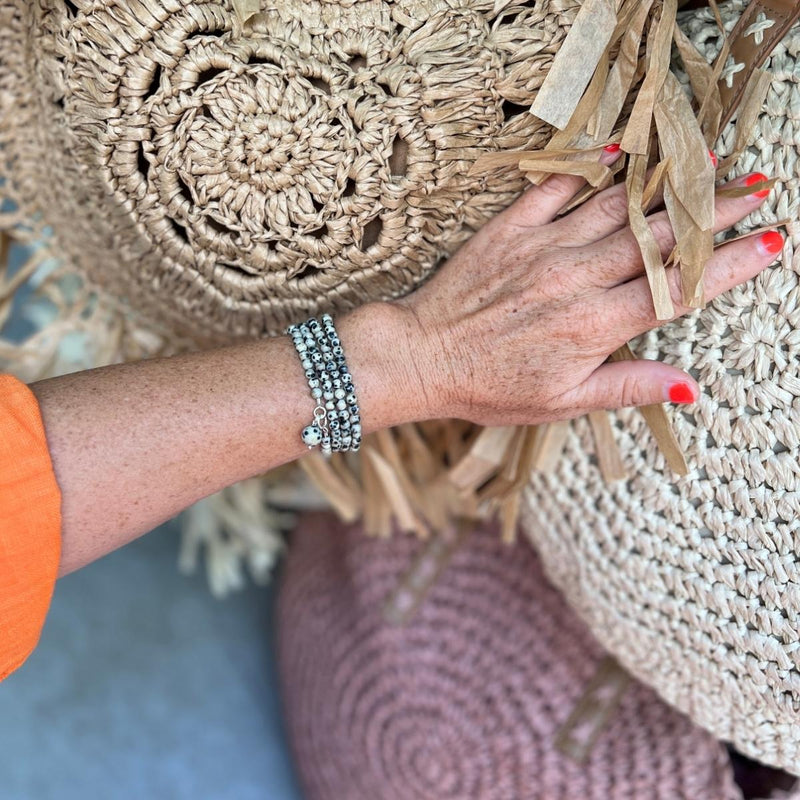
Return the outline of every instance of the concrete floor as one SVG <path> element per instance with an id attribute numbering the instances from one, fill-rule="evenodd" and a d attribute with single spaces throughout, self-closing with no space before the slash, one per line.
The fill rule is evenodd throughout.
<path id="1" fill-rule="evenodd" d="M 300 800 L 284 740 L 272 652 L 272 593 L 255 587 L 221 602 L 211 597 L 201 576 L 187 579 L 176 574 L 177 530 L 174 522 L 58 583 L 40 646 L 25 665 L 0 685 L 0 796 L 4 800 L 142 800 L 149 797 L 159 800 Z"/>

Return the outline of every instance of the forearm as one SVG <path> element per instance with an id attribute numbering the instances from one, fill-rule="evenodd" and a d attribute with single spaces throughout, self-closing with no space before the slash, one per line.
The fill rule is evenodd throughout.
<path id="1" fill-rule="evenodd" d="M 261 473 L 308 453 L 298 433 L 310 420 L 313 406 L 300 363 L 288 336 L 191 354 L 97 369 L 35 383 L 31 387 L 39 401 L 58 483 L 62 492 L 62 576 L 156 527 L 195 501 L 237 481 Z M 364 434 L 425 415 L 404 356 L 406 331 L 399 310 L 375 303 L 336 321 L 359 398 Z"/>

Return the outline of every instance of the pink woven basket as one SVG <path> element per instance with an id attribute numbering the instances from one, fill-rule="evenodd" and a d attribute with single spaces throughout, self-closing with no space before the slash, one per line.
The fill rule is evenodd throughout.
<path id="1" fill-rule="evenodd" d="M 604 659 L 605 653 L 544 577 L 538 561 L 530 547 L 507 548 L 493 530 L 470 533 L 409 623 L 400 627 L 386 621 L 383 608 L 422 545 L 400 534 L 387 542 L 366 538 L 358 527 L 346 527 L 327 514 L 306 516 L 292 540 L 279 595 L 279 662 L 291 743 L 307 800 L 582 800 L 726 800 L 741 797 L 724 747 L 658 699 L 652 691 L 632 681 L 582 766 L 555 747 L 556 738 Z"/>

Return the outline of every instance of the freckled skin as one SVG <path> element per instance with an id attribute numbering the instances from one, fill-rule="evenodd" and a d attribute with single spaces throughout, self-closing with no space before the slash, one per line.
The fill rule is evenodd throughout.
<path id="1" fill-rule="evenodd" d="M 485 425 L 532 424 L 574 417 L 592 410 L 669 401 L 671 387 L 677 384 L 687 387 L 673 396 L 697 398 L 700 390 L 693 378 L 668 365 L 642 361 L 606 364 L 609 355 L 631 339 L 660 324 L 655 315 L 638 245 L 627 224 L 627 203 L 624 184 L 613 187 L 562 218 L 553 217 L 580 186 L 578 179 L 561 176 L 551 179 L 560 188 L 544 193 L 534 186 L 510 208 L 489 222 L 446 263 L 435 277 L 417 291 L 398 302 L 413 314 L 424 340 L 438 342 L 440 382 L 434 388 L 454 416 Z M 753 238 L 720 248 L 706 269 L 706 300 L 754 277 L 774 260 Z M 727 229 L 757 208 L 764 200 L 751 196 L 742 198 L 717 198 L 717 230 Z M 673 250 L 674 239 L 664 211 L 656 211 L 648 220 L 665 258 Z M 691 310 L 682 305 L 678 272 L 672 268 L 667 272 L 677 317 Z"/>
<path id="2" fill-rule="evenodd" d="M 583 185 L 577 178 L 557 177 L 531 190 L 477 233 L 417 291 L 393 303 L 371 303 L 336 321 L 359 398 L 364 436 L 385 427 L 427 419 L 455 417 L 486 425 L 530 424 L 571 417 L 596 409 L 664 402 L 677 382 L 686 386 L 673 395 L 697 398 L 698 384 L 675 368 L 651 362 L 603 363 L 621 344 L 657 325 L 638 249 L 624 217 L 623 185 L 610 189 L 559 220 L 556 214 Z M 32 384 L 40 405 L 62 498 L 62 574 L 66 574 L 145 533 L 200 499 L 239 480 L 264 472 L 308 453 L 299 433 L 311 421 L 313 404 L 298 357 L 288 336 L 187 355 L 92 370 Z M 752 277 L 775 259 L 750 238 L 719 249 L 706 272 L 707 300 Z M 718 201 L 717 218 L 723 230 L 752 212 L 762 201 L 756 198 L 726 198 Z M 651 221 L 665 256 L 674 244 L 661 216 Z M 669 275 L 678 313 L 684 313 L 675 271 Z"/>
<path id="3" fill-rule="evenodd" d="M 189 355 L 100 368 L 32 384 L 40 405 L 56 474 L 62 493 L 62 574 L 68 573 L 161 524 L 197 500 L 239 480 L 264 472 L 309 452 L 299 433 L 311 421 L 313 404 L 299 360 L 288 336 Z M 410 369 L 407 316 L 388 304 L 371 304 L 337 322 L 360 401 L 364 435 L 380 428 L 423 417 L 428 413 L 418 377 Z"/>

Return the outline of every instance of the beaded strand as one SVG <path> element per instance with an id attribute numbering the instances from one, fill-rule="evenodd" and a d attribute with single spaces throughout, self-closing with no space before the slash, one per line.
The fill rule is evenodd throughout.
<path id="1" fill-rule="evenodd" d="M 325 313 L 320 319 L 312 318 L 303 323 L 289 326 L 286 333 L 291 336 L 306 376 L 315 404 L 313 422 L 304 428 L 300 435 L 303 441 L 310 449 L 318 445 L 325 456 L 334 452 L 359 451 L 362 435 L 360 413 L 352 378 L 347 365 L 342 346 L 331 316 Z"/>

